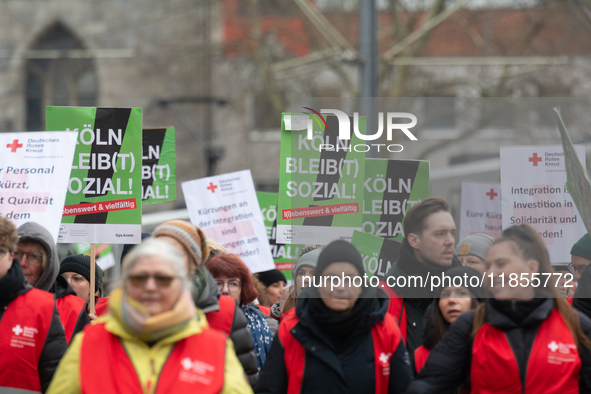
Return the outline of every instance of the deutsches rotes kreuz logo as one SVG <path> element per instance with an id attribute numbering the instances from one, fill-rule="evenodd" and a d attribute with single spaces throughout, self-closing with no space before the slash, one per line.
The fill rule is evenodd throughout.
<path id="1" fill-rule="evenodd" d="M 578 356 L 577 348 L 575 344 L 565 344 L 561 342 L 557 342 L 553 340 L 546 346 L 550 351 L 548 354 L 548 364 L 560 365 L 563 363 L 568 362 L 568 363 L 576 361 Z"/>
<path id="2" fill-rule="evenodd" d="M 20 325 L 17 324 L 16 326 L 12 328 L 13 333 L 17 336 L 22 335 L 20 334 L 24 331 L 23 330 Z"/>
<path id="3" fill-rule="evenodd" d="M 212 365 L 202 361 L 196 360 L 192 360 L 188 357 L 186 357 L 181 360 L 181 365 L 183 369 L 179 375 L 179 380 L 184 381 L 190 383 L 201 383 L 206 385 L 210 385 L 212 381 L 211 373 L 215 371 L 215 367 Z"/>
<path id="4" fill-rule="evenodd" d="M 10 346 L 17 348 L 23 348 L 26 346 L 35 347 L 35 336 L 38 332 L 37 328 L 32 327 L 22 326 L 19 323 L 12 328 L 13 336 L 11 340 Z"/>
<path id="5" fill-rule="evenodd" d="M 379 357 L 379 360 L 381 364 L 382 372 L 383 375 L 386 376 L 390 375 L 390 366 L 389 361 L 392 355 L 392 353 L 387 353 L 382 352 Z"/>

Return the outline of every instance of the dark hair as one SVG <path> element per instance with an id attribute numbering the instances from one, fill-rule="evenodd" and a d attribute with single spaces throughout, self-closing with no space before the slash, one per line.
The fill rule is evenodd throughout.
<path id="1" fill-rule="evenodd" d="M 16 228 L 13 223 L 9 220 L 5 218 L 0 218 L 0 245 L 4 247 L 8 248 L 9 252 L 13 254 L 16 250 L 18 239 L 18 233 Z"/>
<path id="2" fill-rule="evenodd" d="M 535 229 L 526 224 L 512 226 L 505 230 L 502 236 L 494 241 L 491 247 L 498 244 L 507 242 L 520 257 L 523 261 L 536 260 L 539 264 L 539 273 L 554 273 L 547 250 L 542 239 Z M 591 348 L 591 342 L 581 329 L 578 313 L 571 307 L 566 302 L 560 295 L 557 289 L 545 282 L 542 286 L 536 288 L 537 293 L 547 298 L 554 298 L 555 307 L 560 313 L 567 326 L 570 330 L 577 346 L 580 352 L 584 347 Z M 475 314 L 472 337 L 475 337 L 478 331 L 487 321 L 486 311 L 484 304 L 478 307 Z"/>
<path id="3" fill-rule="evenodd" d="M 444 199 L 433 197 L 431 197 L 411 207 L 404 218 L 403 223 L 403 228 L 405 236 L 411 233 L 420 234 L 425 228 L 426 219 L 432 214 L 442 211 L 446 212 L 450 212 L 450 208 L 448 204 Z"/>
<path id="4" fill-rule="evenodd" d="M 254 286 L 249 269 L 243 261 L 239 257 L 234 254 L 222 254 L 210 258 L 205 264 L 208 269 L 214 278 L 224 277 L 233 278 L 238 278 L 242 282 L 242 286 L 240 294 L 240 304 L 249 304 L 257 298 L 258 293 Z"/>
<path id="5" fill-rule="evenodd" d="M 444 318 L 441 312 L 439 305 L 440 298 L 436 298 L 427 308 L 423 321 L 423 346 L 428 350 L 432 350 L 440 341 L 446 333 L 450 325 Z M 471 304 L 470 309 L 472 310 L 477 308 L 480 303 L 470 291 L 471 299 Z"/>

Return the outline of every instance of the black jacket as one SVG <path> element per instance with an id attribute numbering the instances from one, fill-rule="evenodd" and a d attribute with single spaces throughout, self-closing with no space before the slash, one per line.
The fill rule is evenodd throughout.
<path id="1" fill-rule="evenodd" d="M 304 372 L 301 393 L 349 393 L 354 394 L 375 393 L 375 373 L 373 340 L 371 330 L 374 325 L 383 320 L 387 312 L 388 300 L 379 297 L 377 305 L 366 320 L 360 322 L 364 327 L 358 331 L 362 337 L 354 341 L 357 345 L 346 347 L 344 352 L 338 353 L 327 336 L 311 316 L 308 309 L 309 299 L 301 298 L 295 308 L 299 321 L 291 332 L 306 350 Z M 265 364 L 261 371 L 259 382 L 255 388 L 255 393 L 287 393 L 288 379 L 284 358 L 284 349 L 278 336 L 275 336 Z M 403 393 L 405 389 L 412 379 L 408 354 L 401 340 L 399 346 L 390 359 L 389 393 Z"/>
<path id="2" fill-rule="evenodd" d="M 407 394 L 438 393 L 450 393 L 464 382 L 469 388 L 469 376 L 470 372 L 473 340 L 471 336 L 475 311 L 468 311 L 461 315 L 450 327 L 446 335 L 431 352 L 427 362 L 415 380 L 408 388 Z M 489 324 L 504 331 L 514 353 L 519 369 L 523 388 L 525 384 L 525 372 L 527 368 L 527 363 L 540 323 L 548 317 L 554 306 L 554 301 L 550 299 L 537 299 L 519 302 L 505 301 L 505 305 L 493 299 L 488 299 L 486 305 L 487 317 Z M 580 393 L 591 393 L 591 350 L 585 349 L 580 354 L 582 365 L 579 376 L 579 383 Z M 579 313 L 580 323 L 584 333 L 591 338 L 591 320 Z M 506 312 L 506 305 L 514 306 L 519 304 L 527 306 L 523 303 L 532 303 L 528 314 L 525 309 L 514 308 L 510 313 Z M 522 321 L 518 323 L 507 315 L 513 313 L 522 315 Z"/>
<path id="3" fill-rule="evenodd" d="M 67 349 L 67 344 L 63 327 L 56 307 L 54 302 L 54 309 L 51 324 L 38 363 L 38 370 L 42 392 L 46 391 L 52 379 L 59 362 Z M 24 294 L 33 288 L 32 286 L 27 283 L 23 273 L 17 260 L 15 259 L 10 270 L 7 273 L 0 281 L 0 320 L 1 320 L 9 304 L 18 297 Z"/>
<path id="4" fill-rule="evenodd" d="M 572 306 L 576 309 L 583 313 L 591 319 L 591 265 L 588 265 L 584 270 L 582 274 L 576 290 L 573 296 Z"/>
<path id="5" fill-rule="evenodd" d="M 409 354 L 414 354 L 415 349 L 422 345 L 423 319 L 427 308 L 434 298 L 434 291 L 431 291 L 430 284 L 430 277 L 434 275 L 439 276 L 448 269 L 461 266 L 460 263 L 454 255 L 451 267 L 445 268 L 435 264 L 425 264 L 416 259 L 413 249 L 405 238 L 400 249 L 400 254 L 398 259 L 387 273 L 385 279 L 390 281 L 385 283 L 393 284 L 397 278 L 402 276 L 406 278 L 406 283 L 415 283 L 414 279 L 411 280 L 410 277 L 420 277 L 425 285 L 424 287 L 415 286 L 397 287 L 392 287 L 403 299 L 404 307 L 406 311 L 406 344 Z"/>
<path id="6" fill-rule="evenodd" d="M 247 321 L 246 317 L 240 308 L 236 305 L 230 334 L 230 338 L 233 342 L 236 354 L 248 378 L 250 385 L 253 386 L 258 382 L 258 370 L 253 341 L 247 326 Z M 201 293 L 196 297 L 194 294 L 194 301 L 197 307 L 205 313 L 219 310 L 219 296 L 217 286 L 214 280 L 208 270 L 207 275 L 207 284 Z"/>
<path id="7" fill-rule="evenodd" d="M 67 280 L 63 276 L 59 275 L 56 280 L 49 292 L 54 294 L 54 298 L 57 302 L 57 300 L 64 297 L 68 295 L 72 295 L 77 296 L 75 291 Z M 88 315 L 86 311 L 88 303 L 85 303 L 83 308 L 81 309 L 76 325 L 72 334 L 72 338 L 79 332 L 81 332 L 86 325 L 91 323 Z"/>

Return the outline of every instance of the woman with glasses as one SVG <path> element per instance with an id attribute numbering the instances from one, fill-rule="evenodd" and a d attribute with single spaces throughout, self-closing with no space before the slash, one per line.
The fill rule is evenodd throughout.
<path id="1" fill-rule="evenodd" d="M 75 337 L 59 366 L 54 379 L 49 388 L 49 393 L 179 393 L 249 393 L 251 390 L 235 355 L 232 343 L 223 333 L 208 327 L 204 314 L 195 307 L 190 294 L 190 279 L 185 268 L 184 258 L 173 246 L 156 239 L 149 239 L 132 250 L 123 261 L 121 284 L 112 292 L 109 301 L 110 314 L 100 317 L 96 324 L 87 327 L 83 333 Z"/>
<path id="2" fill-rule="evenodd" d="M 272 318 L 262 313 L 253 302 L 257 297 L 258 293 L 254 286 L 249 269 L 243 261 L 237 256 L 233 254 L 221 254 L 211 258 L 206 262 L 206 266 L 216 281 L 219 291 L 224 295 L 232 297 L 237 303 L 246 316 L 248 321 L 247 326 L 255 346 L 255 353 L 257 360 L 257 366 L 260 371 L 265 362 L 267 354 L 270 349 L 273 337 L 269 324 L 273 324 L 275 329 L 277 328 L 277 322 Z"/>
<path id="3" fill-rule="evenodd" d="M 556 276 L 550 264 L 548 253 L 541 238 L 533 228 L 525 224 L 505 229 L 502 237 L 495 240 L 488 250 L 486 260 L 490 266 L 485 282 L 489 289 L 491 297 L 473 311 L 465 312 L 452 324 L 444 337 L 432 351 L 426 364 L 406 393 L 430 393 L 449 392 L 468 380 L 472 393 L 591 393 L 591 321 L 570 307 L 558 293 L 555 286 Z"/>

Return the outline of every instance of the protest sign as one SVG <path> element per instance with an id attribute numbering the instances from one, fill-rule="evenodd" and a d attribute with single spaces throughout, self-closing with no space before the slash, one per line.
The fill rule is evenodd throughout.
<path id="1" fill-rule="evenodd" d="M 339 139 L 340 122 L 336 117 L 330 116 L 325 119 L 306 114 L 293 115 L 282 114 L 280 173 L 280 180 L 278 204 L 279 208 L 277 238 L 277 243 L 318 244 L 325 245 L 336 239 L 351 239 L 353 230 L 361 228 L 363 216 L 360 207 L 363 197 L 363 183 L 365 156 L 366 150 L 355 148 L 364 146 L 357 134 L 365 135 L 365 118 L 359 118 L 359 130 L 354 133 L 350 131 L 350 139 Z M 302 126 L 310 124 L 310 132 Z"/>
<path id="2" fill-rule="evenodd" d="M 567 176 L 565 167 L 564 152 L 562 146 L 521 146 L 517 147 L 502 147 L 500 151 L 501 169 L 502 222 L 504 230 L 513 225 L 528 223 L 540 234 L 548 250 L 551 262 L 556 264 L 570 262 L 570 250 L 574 242 L 586 232 L 582 219 L 566 187 Z M 583 146 L 575 146 L 576 153 L 584 160 L 585 155 Z"/>
<path id="3" fill-rule="evenodd" d="M 573 199 L 580 214 L 588 233 L 591 233 L 591 192 L 590 179 L 585 167 L 577 155 L 575 148 L 569 136 L 560 113 L 560 108 L 555 108 L 558 117 L 562 143 L 565 154 L 567 178 L 567 188 Z M 583 160 L 586 158 L 583 154 Z"/>
<path id="4" fill-rule="evenodd" d="M 502 233 L 501 184 L 487 184 L 462 182 L 461 197 L 460 224 L 459 240 L 462 240 L 469 235 L 479 233 L 487 234 L 494 238 L 500 237 Z"/>
<path id="5" fill-rule="evenodd" d="M 377 236 L 394 239 L 401 242 L 404 237 L 403 226 L 403 218 L 412 206 L 429 197 L 429 161 L 403 160 L 368 159 L 365 164 L 365 178 L 363 184 L 363 190 L 364 194 L 362 207 L 363 219 L 362 231 Z"/>
<path id="6" fill-rule="evenodd" d="M 384 238 L 359 231 L 354 231 L 351 243 L 355 246 L 360 253 L 362 257 L 366 272 L 368 277 L 377 276 L 380 280 L 384 280 L 386 274 L 397 260 L 399 256 L 399 252 L 402 244 L 393 240 Z"/>
<path id="7" fill-rule="evenodd" d="M 257 192 L 256 194 L 258 199 L 265 225 L 272 255 L 277 269 L 281 271 L 285 275 L 288 280 L 292 280 L 291 275 L 291 271 L 297 262 L 303 245 L 293 244 L 276 244 L 277 218 L 277 207 L 278 193 Z"/>
<path id="8" fill-rule="evenodd" d="M 73 132 L 58 132 L 54 133 L 38 132 L 26 133 L 0 133 L 0 191 L 0 217 L 4 217 L 10 220 L 18 227 L 27 222 L 36 222 L 48 230 L 56 241 L 57 240 L 66 194 L 76 143 L 77 134 Z"/>
<path id="9" fill-rule="evenodd" d="M 114 266 L 116 261 L 113 252 L 111 245 L 107 244 L 98 244 L 95 248 L 95 262 L 103 271 L 108 269 Z M 76 253 L 78 254 L 91 255 L 91 247 L 90 243 L 77 243 L 75 245 Z"/>
<path id="10" fill-rule="evenodd" d="M 250 170 L 246 170 L 238 172 L 203 178 L 182 183 L 182 189 L 192 223 L 202 229 L 206 236 L 220 243 L 231 253 L 235 254 L 242 259 L 253 273 L 270 270 L 275 268 L 268 241 L 263 219 L 257 198 Z"/>
<path id="11" fill-rule="evenodd" d="M 89 242 L 94 243 L 128 244 L 139 243 L 141 239 L 141 194 L 142 108 L 51 107 L 47 107 L 46 112 L 47 131 L 62 130 L 78 132 L 78 137 L 59 235 L 58 242 L 67 243 Z"/>
<path id="12" fill-rule="evenodd" d="M 175 130 L 172 126 L 165 128 L 151 128 L 143 129 L 142 136 L 142 204 L 149 204 L 172 201 L 176 200 L 175 150 Z"/>

